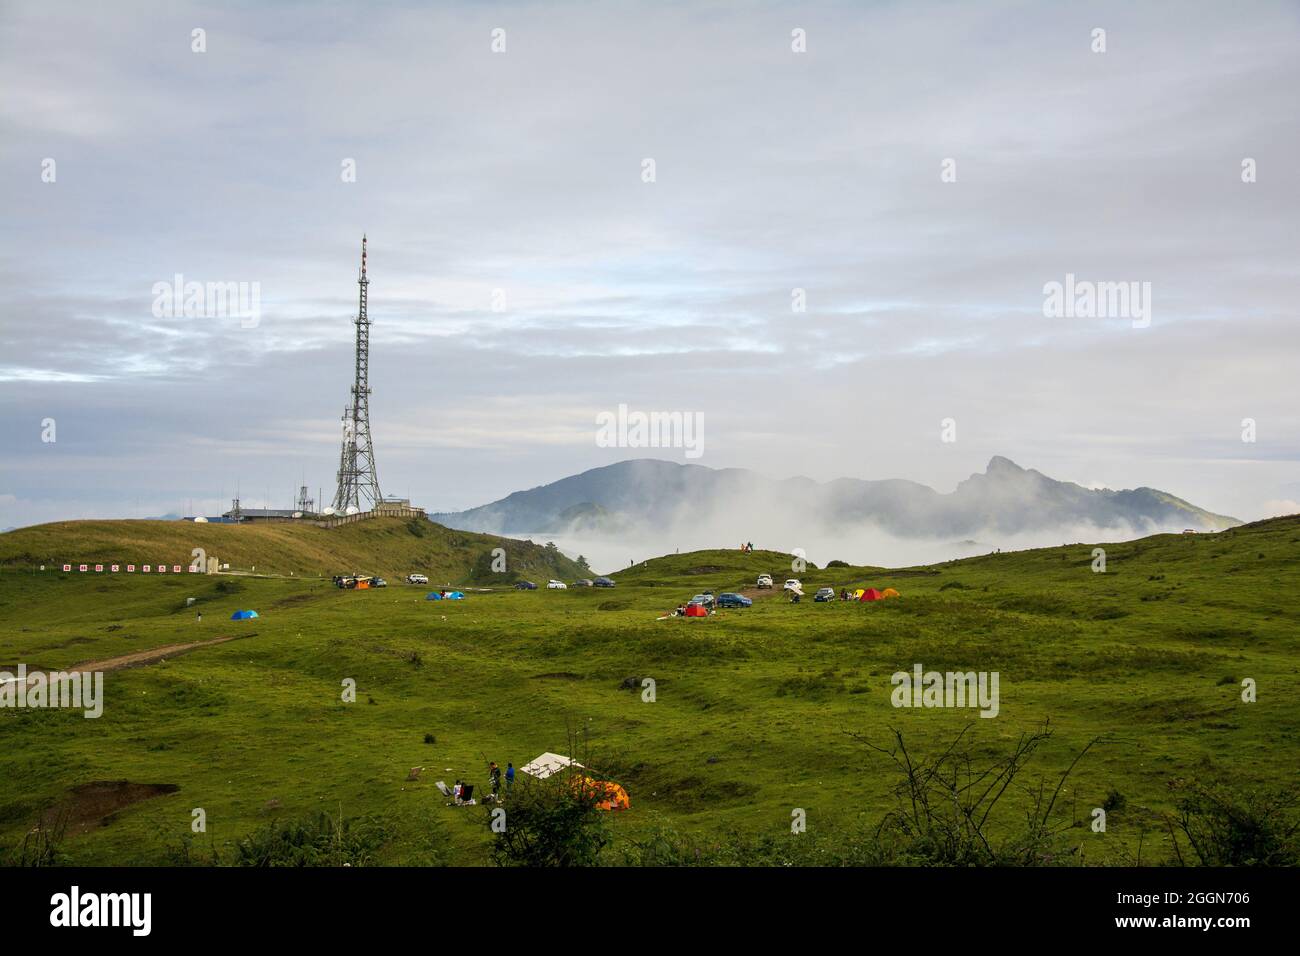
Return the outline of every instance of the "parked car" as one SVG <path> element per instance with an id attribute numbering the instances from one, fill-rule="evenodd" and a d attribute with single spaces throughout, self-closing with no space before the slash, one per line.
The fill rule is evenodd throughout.
<path id="1" fill-rule="evenodd" d="M 426 575 L 416 573 L 412 573 L 407 576 L 406 580 L 408 584 L 419 585 L 428 585 L 429 581 Z"/>
<path id="2" fill-rule="evenodd" d="M 578 587 L 590 587 L 594 586 L 592 579 L 581 579 L 574 582 L 573 586 Z"/>
<path id="3" fill-rule="evenodd" d="M 718 596 L 716 600 L 716 606 L 721 608 L 736 607 L 750 607 L 753 603 L 751 599 L 742 595 L 737 593 L 727 592 Z"/>
<path id="4" fill-rule="evenodd" d="M 783 586 L 783 590 L 802 590 L 802 583 L 797 579 L 790 578 L 786 580 Z"/>
<path id="5" fill-rule="evenodd" d="M 567 589 L 567 585 L 561 581 L 552 579 L 547 582 L 547 589 Z"/>
<path id="6" fill-rule="evenodd" d="M 762 574 L 758 576 L 756 587 L 762 589 L 766 588 L 770 589 L 774 586 L 773 579 L 770 574 Z"/>
<path id="7" fill-rule="evenodd" d="M 814 597 L 814 602 L 823 602 L 834 601 L 837 595 L 834 589 L 829 587 L 821 587 L 816 593 Z"/>
<path id="8" fill-rule="evenodd" d="M 370 585 L 373 588 L 383 588 L 388 586 L 386 580 L 381 577 L 376 577 L 371 580 Z"/>
<path id="9" fill-rule="evenodd" d="M 522 580 L 515 583 L 514 588 L 518 590 L 536 590 L 538 586 L 534 583 L 526 580 Z"/>
<path id="10" fill-rule="evenodd" d="M 615 582 L 611 579 L 607 577 L 599 577 L 593 580 L 594 587 L 611 588 L 615 587 Z"/>
<path id="11" fill-rule="evenodd" d="M 711 591 L 695 595 L 688 603 L 699 604 L 709 608 L 713 607 L 715 602 Z"/>

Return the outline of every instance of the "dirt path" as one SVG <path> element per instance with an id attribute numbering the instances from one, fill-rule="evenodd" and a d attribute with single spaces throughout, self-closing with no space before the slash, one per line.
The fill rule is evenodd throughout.
<path id="1" fill-rule="evenodd" d="M 250 635 L 237 635 L 231 634 L 207 640 L 169 645 L 97 661 L 77 664 L 67 670 L 71 671 L 110 671 L 142 664 L 152 663 L 167 657 L 176 656 L 199 648 L 216 645 Z"/>
<path id="2" fill-rule="evenodd" d="M 67 673 L 86 672 L 106 672 L 155 662 L 170 657 L 178 656 L 193 650 L 224 643 L 242 637 L 254 636 L 230 634 L 203 641 L 173 644 L 96 661 L 84 662 L 64 668 L 55 668 L 51 670 Z M 28 682 L 32 681 L 37 673 L 45 673 L 45 670 L 35 670 L 26 677 Z M 8 682 L 16 682 L 18 678 L 11 678 Z"/>

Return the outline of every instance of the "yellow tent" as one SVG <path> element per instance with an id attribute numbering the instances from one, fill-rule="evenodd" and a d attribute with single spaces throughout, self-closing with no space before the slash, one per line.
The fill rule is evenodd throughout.
<path id="1" fill-rule="evenodd" d="M 860 600 L 864 593 L 864 589 L 859 588 L 853 592 L 853 598 L 859 600 Z"/>
<path id="2" fill-rule="evenodd" d="M 630 798 L 623 787 L 611 781 L 599 781 L 583 775 L 575 778 L 574 783 L 575 789 L 579 788 L 586 793 L 596 798 L 596 808 L 608 811 L 626 809 L 630 809 Z"/>
<path id="3" fill-rule="evenodd" d="M 900 593 L 895 589 L 886 587 L 882 592 L 882 598 L 890 598 L 899 597 Z"/>

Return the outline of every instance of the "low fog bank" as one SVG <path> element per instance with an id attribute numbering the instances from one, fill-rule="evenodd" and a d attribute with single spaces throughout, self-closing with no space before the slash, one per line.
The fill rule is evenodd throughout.
<path id="1" fill-rule="evenodd" d="M 1080 561 L 1090 558 L 1088 551 L 1093 544 L 1126 541 L 1162 531 L 1181 531 L 1181 528 L 1134 528 L 1130 526 L 1099 527 L 1094 525 L 1080 525 L 1013 534 L 986 532 L 967 538 L 900 538 L 866 524 L 834 530 L 780 527 L 778 523 L 716 523 L 690 522 L 660 531 L 651 529 L 617 534 L 575 530 L 554 534 L 519 534 L 538 542 L 552 541 L 570 557 L 584 556 L 595 573 L 611 573 L 628 567 L 631 563 L 678 552 L 712 549 L 739 549 L 743 542 L 752 542 L 755 548 L 793 554 L 801 548 L 808 561 L 823 569 L 830 560 L 841 560 L 851 564 L 895 568 L 929 564 L 995 552 L 1080 544 Z M 784 569 L 772 568 L 773 574 L 785 573 Z"/>

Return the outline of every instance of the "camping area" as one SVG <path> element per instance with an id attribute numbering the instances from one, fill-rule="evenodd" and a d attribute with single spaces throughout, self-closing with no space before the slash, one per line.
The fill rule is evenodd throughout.
<path id="1" fill-rule="evenodd" d="M 329 827 L 355 863 L 487 865 L 494 859 L 489 805 L 452 806 L 435 784 L 460 779 L 488 791 L 487 761 L 520 767 L 540 754 L 574 749 L 590 772 L 625 788 L 631 807 L 601 815 L 601 864 L 937 862 L 936 851 L 899 837 L 885 846 L 880 824 L 899 807 L 901 774 L 886 754 L 896 729 L 916 760 L 935 759 L 957 740 L 972 765 L 994 764 L 1046 724 L 1048 731 L 984 827 L 991 844 L 1012 840 L 1039 785 L 1054 796 L 1051 839 L 1031 862 L 1066 865 L 1201 862 L 1178 826 L 1209 792 L 1256 807 L 1296 779 L 1300 723 L 1290 699 L 1296 680 L 1300 614 L 1286 596 L 1300 592 L 1300 519 L 1285 517 L 1206 535 L 1159 535 L 1106 547 L 1105 572 L 1095 571 L 1094 542 L 901 569 L 806 566 L 800 576 L 809 595 L 818 587 L 897 589 L 890 601 L 790 601 L 779 585 L 792 566 L 790 554 L 729 549 L 653 557 L 612 575 L 616 587 L 515 590 L 513 580 L 578 575 L 543 547 L 385 518 L 334 529 L 182 525 L 172 522 L 68 522 L 0 534 L 0 668 L 103 669 L 103 714 L 94 720 L 68 708 L 0 711 L 0 845 L 9 856 L 45 852 L 57 863 L 126 865 L 246 863 L 284 834 Z M 918 665 L 940 671 L 993 670 L 1001 676 L 996 720 L 970 709 L 894 707 L 890 676 Z M 94 572 L 94 562 L 187 562 L 197 545 L 232 565 L 221 574 Z M 664 615 L 702 589 L 745 592 L 754 603 L 692 619 Z M 358 567 L 390 577 L 389 587 L 360 591 L 334 588 L 329 574 Z M 434 601 L 401 579 L 415 569 L 464 592 L 464 600 Z M 533 569 L 493 577 L 485 558 L 501 542 Z M 760 573 L 778 577 L 770 592 L 753 590 Z M 65 573 L 54 555 L 92 563 Z M 1103 833 L 1092 827 L 1095 807 L 1107 810 Z"/>

